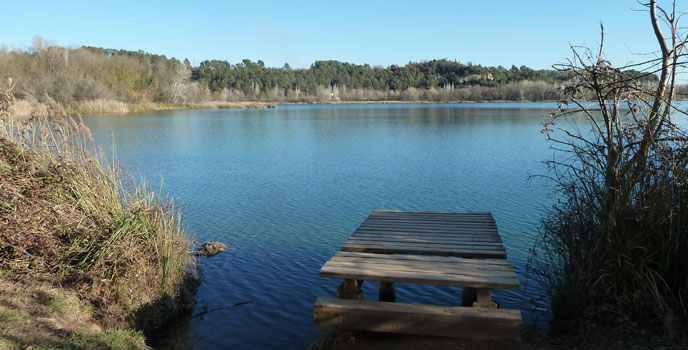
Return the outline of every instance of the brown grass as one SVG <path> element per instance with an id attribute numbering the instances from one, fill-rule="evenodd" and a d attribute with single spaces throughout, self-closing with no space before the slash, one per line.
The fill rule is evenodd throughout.
<path id="1" fill-rule="evenodd" d="M 181 225 L 181 218 L 171 202 L 148 190 L 145 185 L 136 183 L 112 160 L 107 160 L 101 150 L 92 145 L 90 132 L 79 118 L 69 118 L 59 104 L 48 97 L 39 109 L 33 109 L 30 118 L 19 119 L 9 113 L 10 109 L 0 104 L 0 224 L 0 275 L 3 281 L 14 281 L 20 284 L 50 275 L 50 283 L 63 286 L 93 307 L 93 319 L 107 327 L 136 327 L 140 329 L 153 329 L 189 305 L 195 285 L 193 274 L 195 264 L 190 252 L 192 241 Z M 15 311 L 23 312 L 19 306 Z"/>
<path id="2" fill-rule="evenodd" d="M 27 100 L 15 100 L 13 104 L 10 108 L 10 112 L 12 115 L 21 116 L 29 116 L 34 108 L 31 102 Z"/>
<path id="3" fill-rule="evenodd" d="M 4 275 L 0 275 L 0 350 L 26 349 L 29 345 L 39 349 L 120 349 L 124 350 L 135 349 L 146 349 L 144 336 L 139 332 L 120 329 L 108 329 L 103 331 L 101 326 L 93 320 L 93 307 L 89 302 L 81 299 L 76 292 L 53 285 L 52 276 L 21 281 L 13 280 Z"/>
<path id="4" fill-rule="evenodd" d="M 81 101 L 70 107 L 77 113 L 85 114 L 106 113 L 129 113 L 129 105 L 126 103 L 120 101 L 108 99 L 95 99 L 91 100 L 87 100 Z"/>
<path id="5" fill-rule="evenodd" d="M 121 101 L 104 99 L 95 99 L 76 102 L 66 107 L 66 112 L 71 115 L 80 114 L 104 114 L 108 113 L 121 114 L 136 112 L 189 109 L 235 109 L 258 108 L 271 108 L 275 105 L 258 102 L 236 102 L 208 101 L 199 103 L 181 104 L 170 104 L 150 102 L 146 103 L 126 103 Z M 23 100 L 19 100 L 23 106 L 21 110 L 23 114 L 16 115 L 30 115 L 31 108 L 24 107 L 25 105 L 32 106 L 32 104 Z"/>
<path id="6" fill-rule="evenodd" d="M 243 109 L 266 108 L 274 108 L 275 105 L 273 104 L 261 102 L 234 102 L 212 101 L 205 101 L 207 102 L 195 103 L 187 105 L 191 109 Z"/>

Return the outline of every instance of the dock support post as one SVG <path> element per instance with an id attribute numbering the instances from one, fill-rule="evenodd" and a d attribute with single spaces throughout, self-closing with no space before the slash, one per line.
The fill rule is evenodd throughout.
<path id="1" fill-rule="evenodd" d="M 392 302 L 396 301 L 395 289 L 394 282 L 391 282 L 379 281 L 379 301 Z"/>
<path id="2" fill-rule="evenodd" d="M 361 287 L 364 281 L 362 280 L 344 279 L 342 283 L 339 287 L 337 291 L 337 298 L 344 299 L 363 300 L 363 293 Z"/>
<path id="3" fill-rule="evenodd" d="M 473 305 L 474 307 L 487 308 L 492 308 L 497 309 L 497 304 L 492 301 L 491 293 L 491 289 L 487 288 L 477 288 L 476 291 L 477 300 Z"/>

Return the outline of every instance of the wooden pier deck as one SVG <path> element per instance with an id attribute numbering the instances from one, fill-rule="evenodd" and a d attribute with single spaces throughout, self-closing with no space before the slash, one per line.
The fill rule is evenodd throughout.
<path id="1" fill-rule="evenodd" d="M 341 248 L 342 251 L 394 254 L 414 254 L 452 256 L 471 258 L 485 258 L 506 259 L 506 251 L 497 230 L 493 216 L 489 213 L 424 212 L 406 212 L 377 210 L 372 212 L 368 218 L 359 226 Z"/>
<path id="2" fill-rule="evenodd" d="M 320 326 L 374 331 L 485 339 L 520 339 L 521 315 L 519 311 L 498 309 L 492 298 L 492 289 L 521 289 L 512 264 L 505 259 L 507 254 L 491 213 L 424 212 L 390 211 L 376 210 L 358 227 L 339 252 L 321 268 L 319 276 L 344 279 L 337 292 L 337 298 L 320 298 L 315 302 L 314 313 L 315 323 Z M 395 303 L 395 283 L 416 283 L 462 287 L 461 307 Z M 361 288 L 364 281 L 379 281 L 379 301 L 364 301 Z"/>

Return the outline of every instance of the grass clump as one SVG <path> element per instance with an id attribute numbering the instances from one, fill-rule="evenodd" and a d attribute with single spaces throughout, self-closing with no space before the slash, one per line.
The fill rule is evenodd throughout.
<path id="1" fill-rule="evenodd" d="M 180 214 L 174 209 L 172 202 L 138 184 L 112 160 L 107 161 L 102 151 L 93 145 L 90 132 L 81 119 L 68 117 L 61 105 L 48 97 L 45 110 L 25 118 L 17 118 L 9 113 L 12 102 L 11 93 L 0 93 L 0 284 L 19 285 L 19 291 L 38 279 L 59 287 L 61 291 L 75 293 L 77 304 L 85 300 L 92 309 L 91 319 L 107 328 L 116 327 L 152 330 L 174 315 L 190 306 L 196 284 L 194 275 L 195 263 L 190 252 L 192 241 L 182 226 Z M 41 314 L 56 318 L 72 313 L 69 303 L 52 298 L 47 302 L 45 310 L 24 315 L 29 325 L 37 324 Z M 0 317 L 6 318 L 30 305 L 0 299 Z M 72 334 L 79 340 L 78 328 L 53 327 L 57 333 Z M 114 331 L 101 335 L 106 339 L 119 333 Z"/>
<path id="2" fill-rule="evenodd" d="M 113 329 L 109 329 L 102 332 L 89 332 L 83 331 L 75 332 L 62 346 L 64 350 L 94 350 L 98 349 L 117 350 L 148 350 L 142 332 L 133 330 Z"/>

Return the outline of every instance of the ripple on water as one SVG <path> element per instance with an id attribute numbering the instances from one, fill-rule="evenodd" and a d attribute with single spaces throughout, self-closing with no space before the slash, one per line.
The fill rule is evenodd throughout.
<path id="1" fill-rule="evenodd" d="M 196 314 L 204 308 L 221 309 L 192 320 L 184 330 L 187 342 L 197 349 L 256 348 L 304 348 L 319 331 L 312 322 L 312 304 L 317 297 L 334 295 L 339 281 L 317 277 L 317 272 L 373 209 L 468 211 L 493 211 L 510 258 L 522 283 L 525 279 L 525 261 L 545 209 L 554 202 L 544 181 L 528 181 L 528 176 L 545 173 L 542 161 L 552 157 L 541 131 L 542 109 L 505 109 L 449 105 L 405 106 L 282 106 L 275 110 L 234 110 L 184 111 L 123 116 L 103 116 L 86 118 L 97 140 L 107 149 L 114 133 L 120 160 L 151 180 L 154 188 L 164 176 L 166 189 L 184 210 L 185 223 L 199 241 L 219 240 L 229 245 L 226 252 L 210 259 L 201 258 L 203 282 L 198 292 Z M 460 288 L 398 284 L 398 301 L 452 305 L 460 303 Z M 521 309 L 527 322 L 536 322 L 529 298 L 519 291 L 496 291 L 495 299 L 505 307 Z M 365 282 L 364 291 L 370 299 L 377 295 L 376 283 Z M 246 301 L 253 303 L 234 307 L 230 305 Z"/>

